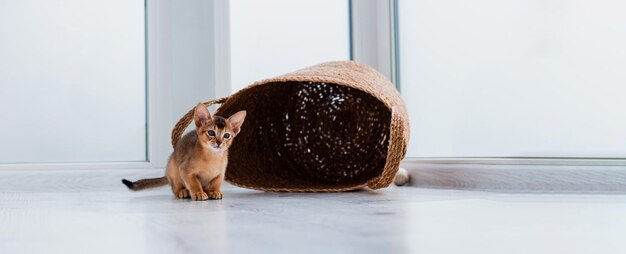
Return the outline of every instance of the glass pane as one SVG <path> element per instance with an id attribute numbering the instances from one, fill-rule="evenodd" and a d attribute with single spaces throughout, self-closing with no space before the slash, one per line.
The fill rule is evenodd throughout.
<path id="1" fill-rule="evenodd" d="M 297 1 L 287 0 L 232 0 L 230 4 L 231 46 L 232 68 L 232 81 L 233 91 L 237 91 L 255 81 L 286 73 L 301 68 L 328 61 L 349 59 L 350 50 L 349 41 L 349 16 L 348 1 L 328 0 L 301 0 Z"/>
<path id="2" fill-rule="evenodd" d="M 535 157 L 626 157 L 626 120 L 624 116 L 626 87 L 626 14 L 626 2 L 613 0 L 537 1 L 514 0 L 498 1 L 483 0 L 419 1 L 399 0 L 399 53 L 402 92 L 409 108 L 412 129 L 409 156 L 416 157 L 498 156 Z"/>
<path id="3" fill-rule="evenodd" d="M 64 0 L 57 1 L 39 0 L 0 0 L 0 109 L 0 120 L 0 163 L 80 162 L 103 161 L 146 161 L 146 129 L 144 0 L 112 0 L 108 1 Z"/>

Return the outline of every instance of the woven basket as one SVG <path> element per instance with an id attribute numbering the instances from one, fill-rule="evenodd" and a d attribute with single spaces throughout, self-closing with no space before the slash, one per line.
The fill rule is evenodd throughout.
<path id="1" fill-rule="evenodd" d="M 382 74 L 367 66 L 355 62 L 341 61 L 320 64 L 270 79 L 256 82 L 230 96 L 203 103 L 208 106 L 221 103 L 216 115 L 227 117 L 240 110 L 247 110 L 247 115 L 241 131 L 237 136 L 229 150 L 229 161 L 226 173 L 226 180 L 235 185 L 247 188 L 270 191 L 305 192 L 329 192 L 353 190 L 366 186 L 372 189 L 384 188 L 391 184 L 405 154 L 409 136 L 408 119 L 404 103 L 394 86 Z M 193 109 L 180 119 L 172 132 L 172 145 L 176 143 L 192 120 Z"/>

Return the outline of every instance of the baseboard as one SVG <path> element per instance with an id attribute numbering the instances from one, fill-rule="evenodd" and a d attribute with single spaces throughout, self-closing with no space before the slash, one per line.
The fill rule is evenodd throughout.
<path id="1" fill-rule="evenodd" d="M 411 179 L 409 186 L 425 188 L 454 189 L 503 192 L 564 193 L 609 193 L 622 194 L 626 193 L 626 166 L 621 160 L 600 160 L 595 162 L 587 160 L 576 161 L 552 160 L 545 159 L 535 160 L 506 159 L 488 160 L 480 159 L 474 160 L 462 159 L 456 160 L 452 159 L 436 160 L 409 159 L 402 162 L 402 166 L 408 170 Z"/>

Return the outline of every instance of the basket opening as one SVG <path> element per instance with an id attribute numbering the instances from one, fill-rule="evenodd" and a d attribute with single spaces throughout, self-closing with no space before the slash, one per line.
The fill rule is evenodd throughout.
<path id="1" fill-rule="evenodd" d="M 358 89 L 334 84 L 307 82 L 280 82 L 253 86 L 239 92 L 218 109 L 217 115 L 229 116 L 240 110 L 247 110 L 247 116 L 241 132 L 236 138 L 229 152 L 229 161 L 226 178 L 236 184 L 261 188 L 295 188 L 305 186 L 311 189 L 361 185 L 378 176 L 383 170 L 387 156 L 391 119 L 391 110 L 375 97 Z"/>

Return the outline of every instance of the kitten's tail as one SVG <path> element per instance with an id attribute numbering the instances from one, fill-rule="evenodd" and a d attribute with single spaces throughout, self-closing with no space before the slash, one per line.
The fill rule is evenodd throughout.
<path id="1" fill-rule="evenodd" d="M 127 186 L 130 190 L 136 191 L 145 189 L 150 188 L 158 187 L 169 184 L 168 180 L 164 175 L 163 177 L 142 179 L 134 182 L 124 179 L 122 179 L 122 183 Z"/>

